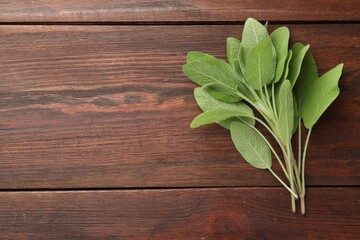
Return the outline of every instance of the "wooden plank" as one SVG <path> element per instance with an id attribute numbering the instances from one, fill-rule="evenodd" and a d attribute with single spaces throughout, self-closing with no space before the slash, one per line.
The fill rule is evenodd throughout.
<path id="1" fill-rule="evenodd" d="M 260 20 L 279 21 L 360 21 L 360 6 L 358 0 L 337 1 L 319 0 L 288 1 L 280 0 L 273 0 L 270 5 L 267 0 L 254 1 L 238 0 L 221 1 L 213 0 L 160 0 L 156 1 L 148 0 L 124 0 L 120 1 L 116 0 L 96 0 L 80 1 L 76 0 L 64 1 L 59 0 L 43 1 L 32 1 L 30 5 L 28 1 L 22 0 L 17 1 L 0 1 L 0 22 L 195 22 L 214 21 L 218 22 L 235 21 L 244 21 L 249 17 L 253 17 Z"/>
<path id="2" fill-rule="evenodd" d="M 268 172 L 255 169 L 243 161 L 232 145 L 228 132 L 217 126 L 208 126 L 193 130 L 189 128 L 189 122 L 200 112 L 194 101 L 192 93 L 195 85 L 183 76 L 181 69 L 189 50 L 199 50 L 224 58 L 226 36 L 238 36 L 242 29 L 238 26 L 0 26 L 0 39 L 0 188 L 48 188 L 205 186 L 274 186 L 278 184 Z M 359 97 L 359 73 L 360 53 L 358 44 L 360 24 L 346 25 L 289 25 L 292 33 L 292 42 L 310 43 L 321 73 L 341 62 L 345 63 L 344 73 L 340 83 L 341 95 L 313 131 L 307 162 L 307 184 L 312 185 L 360 185 L 360 149 L 359 128 L 360 124 Z M 279 170 L 276 163 L 275 170 Z"/>
<path id="3" fill-rule="evenodd" d="M 145 191 L 106 191 L 64 192 L 0 192 L 0 233 L 3 239 L 136 239 L 317 239 L 357 239 L 360 235 L 360 192 L 358 188 L 309 188 L 308 193 L 306 215 L 293 214 L 290 209 L 288 195 L 283 189 L 275 188 L 234 188 L 230 189 L 149 190 Z"/>

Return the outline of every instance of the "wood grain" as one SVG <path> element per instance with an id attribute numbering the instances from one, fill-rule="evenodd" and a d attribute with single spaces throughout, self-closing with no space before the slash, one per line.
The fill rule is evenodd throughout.
<path id="1" fill-rule="evenodd" d="M 259 20 L 268 21 L 360 21 L 360 4 L 358 0 L 337 1 L 335 0 L 310 0 L 296 1 L 274 0 L 270 3 L 266 0 L 251 1 L 243 0 L 229 0 L 225 1 L 211 0 L 159 0 L 155 1 L 149 0 L 93 0 L 81 1 L 77 0 L 63 1 L 59 0 L 43 1 L 33 1 L 20 0 L 16 1 L 0 1 L 0 22 L 126 22 L 212 22 L 244 21 L 249 17 L 253 17 Z"/>
<path id="2" fill-rule="evenodd" d="M 227 189 L 203 189 L 128 191 L 42 192 L 0 192 L 0 233 L 2 239 L 109 239 L 242 239 L 357 239 L 360 235 L 360 192 L 358 188 L 308 188 L 308 198 L 307 213 L 305 217 L 298 214 L 293 214 L 290 210 L 288 195 L 283 189 L 275 188 L 231 188 Z"/>
<path id="3" fill-rule="evenodd" d="M 188 51 L 195 50 L 211 53 L 221 58 L 225 57 L 225 40 L 227 36 L 238 36 L 243 29 L 239 26 L 206 26 L 0 26 L 0 37 L 0 188 L 73 188 L 211 186 L 274 186 L 279 185 L 268 172 L 256 170 L 243 161 L 232 145 L 228 132 L 217 126 L 208 126 L 193 130 L 189 128 L 189 122 L 200 112 L 191 94 L 196 86 L 183 76 L 181 69 Z M 341 25 L 289 25 L 292 35 L 292 42 L 300 41 L 309 44 L 322 73 L 341 62 L 345 63 L 344 73 L 340 82 L 341 94 L 314 130 L 307 161 L 307 184 L 312 185 L 360 185 L 360 149 L 359 128 L 360 124 L 359 93 L 360 35 L 360 24 Z"/>

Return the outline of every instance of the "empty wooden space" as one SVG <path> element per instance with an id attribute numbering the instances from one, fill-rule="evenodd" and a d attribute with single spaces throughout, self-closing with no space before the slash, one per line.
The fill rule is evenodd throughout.
<path id="1" fill-rule="evenodd" d="M 223 1 L 213 0 L 122 0 L 94 0 L 80 1 L 76 0 L 64 1 L 59 0 L 43 1 L 33 1 L 29 4 L 27 0 L 20 0 L 16 1 L 0 1 L 0 21 L 5 22 L 123 22 L 128 23 L 145 22 L 163 22 L 167 23 L 176 22 L 205 22 L 244 21 L 250 16 L 259 20 L 272 21 L 360 21 L 359 8 L 359 0 L 353 0 L 341 1 L 333 0 L 310 0 L 294 1 L 272 0 L 270 4 L 268 0 L 247 1 L 249 0 L 227 0 Z"/>
<path id="2" fill-rule="evenodd" d="M 308 188 L 308 212 L 306 216 L 296 215 L 289 211 L 288 194 L 278 188 L 267 188 L 256 191 L 252 188 L 210 189 L 162 190 L 85 191 L 67 192 L 60 191 L 42 192 L 14 192 L 2 193 L 0 200 L 0 230 L 4 239 L 146 239 L 286 239 L 353 239 L 360 234 L 359 223 L 360 206 L 359 201 L 360 194 L 357 188 Z"/>
<path id="3" fill-rule="evenodd" d="M 358 239 L 360 235 L 360 69 L 360 9 L 358 1 L 307 1 L 289 2 L 277 0 L 270 4 L 265 1 L 66 1 L 0 1 L 0 239 Z M 225 60 L 226 36 L 240 37 L 243 22 L 248 16 L 270 21 L 270 31 L 283 24 L 290 28 L 292 43 L 298 42 L 309 43 L 321 74 L 343 61 L 345 65 L 340 84 L 341 94 L 317 125 L 312 136 L 306 168 L 308 191 L 306 216 L 291 213 L 289 195 L 268 172 L 255 169 L 246 163 L 235 149 L 226 130 L 214 125 L 193 130 L 189 128 L 190 121 L 200 112 L 193 98 L 193 90 L 196 86 L 183 75 L 181 69 L 188 51 L 195 50 L 210 53 Z M 275 172 L 281 169 L 275 164 Z"/>

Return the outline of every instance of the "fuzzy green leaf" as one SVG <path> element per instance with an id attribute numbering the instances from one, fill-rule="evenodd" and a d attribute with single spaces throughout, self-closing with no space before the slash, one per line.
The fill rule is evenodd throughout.
<path id="1" fill-rule="evenodd" d="M 288 54 L 288 44 L 290 35 L 289 31 L 287 27 L 281 27 L 272 32 L 270 36 L 270 37 L 274 47 L 276 51 L 277 60 L 275 77 L 274 82 L 278 82 L 281 78 L 282 74 L 284 70 L 285 62 L 287 58 Z"/>
<path id="2" fill-rule="evenodd" d="M 225 61 L 222 60 L 205 53 L 198 52 L 194 51 L 192 51 L 188 53 L 187 58 L 187 62 L 189 63 L 198 62 L 203 63 L 207 63 L 211 65 L 217 70 L 223 74 L 226 79 L 222 81 L 225 82 L 232 84 L 240 84 L 244 82 L 244 79 L 243 79 L 235 73 L 235 71 L 232 66 Z"/>
<path id="3" fill-rule="evenodd" d="M 219 100 L 229 103 L 233 103 L 240 102 L 242 99 L 233 92 L 229 92 L 228 88 L 225 87 L 216 83 L 212 83 L 204 86 L 203 87 L 211 96 Z"/>
<path id="4" fill-rule="evenodd" d="M 266 38 L 263 40 L 250 51 L 245 69 L 245 76 L 247 81 L 250 86 L 257 90 L 259 90 L 271 80 L 271 77 L 274 71 L 273 64 L 274 62 L 272 48 L 272 44 L 270 38 Z"/>
<path id="5" fill-rule="evenodd" d="M 269 148 L 267 144 L 263 138 L 255 130 L 245 123 L 239 122 L 232 122 L 230 126 L 231 137 L 234 144 L 236 148 L 247 162 L 251 165 L 256 168 L 262 169 L 266 169 L 271 168 L 272 164 L 271 153 Z"/>
<path id="6" fill-rule="evenodd" d="M 213 56 L 209 54 L 196 51 L 189 51 L 187 55 L 187 62 L 206 62 L 211 63 L 216 65 L 217 64 L 221 64 L 222 60 L 218 59 Z"/>
<path id="7" fill-rule="evenodd" d="M 302 100 L 301 111 L 305 127 L 309 129 L 317 122 L 320 117 L 329 106 L 337 97 L 340 91 L 338 86 L 338 82 L 342 72 L 343 64 L 339 64 L 339 65 L 329 71 L 314 81 L 308 89 L 304 96 Z"/>
<path id="8" fill-rule="evenodd" d="M 187 55 L 187 61 L 188 63 L 193 62 L 204 62 L 208 63 L 212 65 L 221 71 L 227 74 L 230 79 L 233 79 L 234 82 L 237 82 L 237 77 L 238 76 L 234 75 L 234 70 L 230 64 L 223 60 L 215 57 L 209 54 L 204 53 L 195 51 L 189 51 Z"/>
<path id="9" fill-rule="evenodd" d="M 316 63 L 310 51 L 308 51 L 305 55 L 300 72 L 298 78 L 294 87 L 294 91 L 296 99 L 297 104 L 299 109 L 299 117 L 301 117 L 301 111 L 300 111 L 304 96 L 308 91 L 308 90 L 314 81 L 318 78 L 319 78 Z"/>
<path id="10" fill-rule="evenodd" d="M 285 81 L 287 79 L 289 71 L 289 65 L 292 58 L 292 52 L 291 48 L 288 52 L 287 58 L 286 59 L 284 68 L 283 73 L 281 78 L 281 82 Z"/>
<path id="11" fill-rule="evenodd" d="M 231 96 L 231 101 L 240 101 L 242 98 L 237 98 L 236 93 L 236 87 L 237 89 L 236 83 L 234 83 L 233 79 L 229 78 L 228 74 L 216 67 L 206 62 L 187 62 L 183 67 L 183 71 L 186 76 L 190 79 L 196 83 L 201 86 L 208 86 L 210 93 L 215 97 L 224 101 L 229 97 L 226 96 Z"/>
<path id="12" fill-rule="evenodd" d="M 247 58 L 251 50 L 252 49 L 260 42 L 264 39 L 268 37 L 269 37 L 269 35 L 265 26 L 260 23 L 256 20 L 252 18 L 248 18 L 245 23 L 241 41 L 242 41 L 242 46 L 243 50 L 242 55 L 243 62 L 246 66 L 247 60 Z"/>
<path id="13" fill-rule="evenodd" d="M 241 72 L 240 60 L 238 59 L 234 61 L 234 66 L 233 66 L 235 71 L 240 77 L 240 78 L 242 81 L 242 83 L 245 83 L 245 79 L 244 81 L 245 77 L 243 75 L 242 70 Z"/>
<path id="14" fill-rule="evenodd" d="M 294 119 L 292 134 L 293 135 L 294 135 L 299 126 L 299 118 L 301 118 L 300 113 L 298 107 L 297 101 L 295 96 L 293 93 L 293 103 L 294 115 L 293 119 Z"/>
<path id="15" fill-rule="evenodd" d="M 238 55 L 240 70 L 242 74 L 243 77 L 245 73 L 245 65 L 244 61 L 243 52 L 244 51 L 243 48 L 242 44 L 240 44 L 239 54 Z"/>
<path id="16" fill-rule="evenodd" d="M 245 80 L 243 74 L 242 69 L 240 64 L 244 64 L 240 61 L 241 59 L 241 55 L 242 51 L 241 42 L 237 39 L 232 37 L 228 37 L 230 38 L 227 38 L 227 58 L 229 63 L 233 68 L 235 72 L 238 76 L 241 83 L 245 83 Z"/>
<path id="17" fill-rule="evenodd" d="M 194 128 L 202 126 L 208 124 L 215 123 L 234 117 L 248 117 L 252 118 L 253 116 L 252 110 L 250 113 L 250 109 L 246 104 L 242 103 L 241 102 L 238 106 L 236 110 L 224 109 L 217 109 L 204 112 L 196 117 L 192 122 L 190 126 L 192 128 Z"/>
<path id="18" fill-rule="evenodd" d="M 239 58 L 240 44 L 242 43 L 237 39 L 232 37 L 228 37 L 227 40 L 227 59 L 229 64 L 233 67 L 234 67 L 234 61 L 238 60 Z"/>
<path id="19" fill-rule="evenodd" d="M 289 64 L 289 74 L 287 78 L 288 79 L 290 80 L 292 86 L 294 86 L 299 75 L 304 57 L 310 46 L 311 45 L 308 45 L 304 46 L 304 45 L 300 43 L 295 43 L 291 49 L 292 51 L 292 57 Z"/>
<path id="20" fill-rule="evenodd" d="M 292 92 L 291 84 L 289 80 L 286 80 L 281 84 L 280 89 L 278 94 L 277 103 L 279 115 L 278 124 L 278 131 L 280 138 L 283 142 L 284 144 L 288 144 L 291 139 L 293 131 L 294 119 L 293 97 Z"/>
<path id="21" fill-rule="evenodd" d="M 227 63 L 208 54 L 194 51 L 188 52 L 187 59 L 188 63 L 183 66 L 184 74 L 188 76 L 193 81 L 201 86 L 205 86 L 208 93 L 209 93 L 214 97 L 219 100 L 231 103 L 236 102 L 240 102 L 242 99 L 235 92 L 236 89 L 253 101 L 253 96 L 245 85 L 245 80 L 241 73 L 236 73 L 234 69 Z M 210 79 L 209 80 L 210 76 L 206 77 L 202 73 L 201 75 L 194 73 L 193 69 L 189 70 L 189 66 L 193 66 L 192 63 L 199 63 L 195 66 L 203 65 L 207 66 L 211 65 L 213 69 L 209 69 L 210 73 L 214 73 L 211 76 L 217 75 L 216 79 Z M 227 80 L 223 85 L 221 79 L 225 80 L 232 79 L 229 85 Z M 203 80 L 205 77 L 205 81 Z"/>
<path id="22" fill-rule="evenodd" d="M 201 86 L 207 86 L 207 91 L 214 97 L 220 100 L 228 102 L 238 102 L 242 100 L 237 94 L 236 96 L 235 90 L 238 89 L 245 95 L 249 95 L 246 87 L 244 84 L 245 80 L 241 74 L 237 74 L 233 68 L 229 64 L 222 60 L 214 57 L 208 54 L 194 51 L 190 51 L 187 56 L 187 63 L 183 67 L 184 74 L 188 76 L 193 81 Z M 206 67 L 206 72 L 199 68 L 203 68 Z M 201 74 L 198 73 L 202 70 Z M 208 76 L 204 76 L 205 73 Z M 210 77 L 214 77 L 211 80 Z"/>
<path id="23" fill-rule="evenodd" d="M 245 104 L 243 103 L 229 103 L 221 101 L 211 96 L 205 89 L 201 88 L 196 88 L 194 91 L 194 95 L 197 103 L 201 109 L 205 112 L 209 111 L 223 109 L 221 110 L 240 111 L 246 111 L 249 115 L 254 116 L 252 109 Z M 222 121 L 218 124 L 225 128 L 229 129 L 231 121 Z M 255 123 L 255 120 L 251 118 L 246 118 L 246 121 L 252 125 L 256 124 Z M 237 118 L 232 118 L 232 120 L 239 120 L 238 116 Z"/>

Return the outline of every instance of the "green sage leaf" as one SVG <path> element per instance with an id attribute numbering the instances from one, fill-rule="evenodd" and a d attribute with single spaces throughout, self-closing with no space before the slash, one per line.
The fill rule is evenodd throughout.
<path id="1" fill-rule="evenodd" d="M 233 67 L 234 67 L 234 61 L 238 60 L 239 58 L 240 44 L 242 43 L 237 39 L 232 37 L 228 37 L 227 40 L 227 59 L 229 64 Z"/>
<path id="2" fill-rule="evenodd" d="M 241 98 L 236 96 L 237 90 L 237 86 L 233 78 L 229 77 L 229 72 L 225 72 L 221 70 L 215 66 L 210 64 L 206 62 L 187 62 L 183 67 L 183 71 L 186 76 L 194 82 L 201 86 L 207 86 L 209 92 L 215 97 L 221 100 L 226 101 L 231 98 L 231 102 L 237 101 L 241 101 Z"/>
<path id="3" fill-rule="evenodd" d="M 240 44 L 239 55 L 238 53 L 239 62 L 240 70 L 243 76 L 244 76 L 245 72 L 245 66 L 243 54 L 243 49 L 242 44 Z"/>
<path id="4" fill-rule="evenodd" d="M 299 109 L 299 117 L 301 117 L 301 108 L 304 96 L 308 91 L 308 90 L 314 81 L 318 78 L 319 78 L 316 63 L 310 51 L 307 51 L 307 52 L 304 57 L 301 69 L 297 80 L 295 85 L 294 86 L 294 91 L 296 99 L 297 104 Z"/>
<path id="5" fill-rule="evenodd" d="M 304 96 L 302 100 L 301 108 L 301 112 L 303 119 L 305 127 L 309 129 L 315 124 L 324 112 L 329 106 L 337 97 L 340 91 L 338 86 L 338 82 L 342 72 L 343 64 L 339 64 L 339 65 L 329 71 L 314 81 L 308 89 Z"/>
<path id="6" fill-rule="evenodd" d="M 229 63 L 233 68 L 235 72 L 239 77 L 239 79 L 241 83 L 245 83 L 245 82 L 241 66 L 242 62 L 240 61 L 240 57 L 242 52 L 241 43 L 238 39 L 232 37 L 228 37 L 230 38 L 227 38 L 227 58 Z"/>
<path id="7" fill-rule="evenodd" d="M 309 48 L 310 45 L 308 45 L 304 46 L 304 45 L 300 43 L 295 43 L 291 49 L 292 51 L 292 57 L 289 64 L 289 74 L 287 78 L 288 79 L 290 80 L 292 86 L 294 86 L 299 75 L 303 60 L 304 57 Z"/>
<path id="8" fill-rule="evenodd" d="M 293 98 L 291 84 L 289 80 L 285 80 L 281 85 L 279 91 L 277 102 L 279 118 L 278 121 L 278 131 L 280 138 L 284 144 L 288 144 L 290 141 L 293 134 L 294 118 L 294 113 Z"/>
<path id="9" fill-rule="evenodd" d="M 192 128 L 194 128 L 209 124 L 215 123 L 234 117 L 248 117 L 252 118 L 253 116 L 252 110 L 246 104 L 242 103 L 241 103 L 236 107 L 239 108 L 235 110 L 225 109 L 217 109 L 204 112 L 196 117 L 192 122 L 190 126 Z"/>
<path id="10" fill-rule="evenodd" d="M 222 60 L 214 57 L 208 54 L 194 51 L 188 53 L 187 58 L 188 63 L 183 66 L 184 74 L 188 76 L 193 81 L 201 86 L 207 86 L 207 91 L 214 97 L 220 100 L 228 102 L 238 102 L 242 100 L 236 93 L 236 88 L 242 93 L 247 96 L 251 96 L 248 91 L 245 85 L 244 86 L 245 81 L 243 75 L 237 73 L 229 64 Z M 205 67 L 209 68 L 210 64 L 212 69 L 210 69 L 206 72 L 202 69 L 198 69 L 205 66 Z M 195 70 L 203 72 L 201 73 L 195 72 Z M 208 76 L 204 78 L 204 74 L 208 74 Z M 217 79 L 209 79 L 211 76 Z M 192 64 L 197 63 L 199 64 Z"/>
<path id="11" fill-rule="evenodd" d="M 288 54 L 288 44 L 290 35 L 289 31 L 287 27 L 281 27 L 272 32 L 270 36 L 270 37 L 274 47 L 276 51 L 277 60 L 275 76 L 274 83 L 278 82 L 281 78 L 282 74 L 284 70 L 285 62 L 287 58 Z"/>
<path id="12" fill-rule="evenodd" d="M 230 93 L 228 89 L 228 88 L 225 87 L 216 83 L 212 83 L 204 86 L 203 87 L 210 95 L 219 100 L 230 103 L 234 103 L 239 102 L 243 99 L 238 96 L 234 94 L 236 93 L 232 91 Z"/>
<path id="13" fill-rule="evenodd" d="M 203 86 L 212 83 L 216 83 L 220 85 L 226 86 L 228 89 L 235 88 L 235 83 L 228 78 L 225 73 L 218 68 L 206 62 L 187 62 L 183 67 L 183 71 L 186 76 L 191 80 L 201 86 Z"/>
<path id="14" fill-rule="evenodd" d="M 222 60 L 205 53 L 198 52 L 194 51 L 192 51 L 188 53 L 187 58 L 187 62 L 190 63 L 194 62 L 207 63 L 213 66 L 214 68 L 222 73 L 226 79 L 223 79 L 223 82 L 227 82 L 231 84 L 236 84 L 240 83 L 240 84 L 244 82 L 244 79 L 240 79 L 242 78 L 236 74 L 235 71 L 232 66 L 225 61 Z"/>
<path id="15" fill-rule="evenodd" d="M 250 51 L 245 69 L 245 76 L 247 81 L 250 86 L 257 90 L 259 90 L 270 81 L 272 76 L 274 72 L 273 64 L 274 62 L 272 48 L 272 44 L 270 38 L 266 38 L 263 40 Z"/>
<path id="16" fill-rule="evenodd" d="M 247 58 L 251 50 L 252 49 L 265 38 L 269 37 L 269 35 L 265 26 L 260 23 L 256 20 L 252 18 L 248 18 L 245 22 L 241 40 L 242 42 L 242 49 L 243 47 L 242 58 L 243 62 L 246 66 L 247 60 Z"/>
<path id="17" fill-rule="evenodd" d="M 211 96 L 205 89 L 201 88 L 195 88 L 194 93 L 195 99 L 200 108 L 205 112 L 209 111 L 223 109 L 221 110 L 242 111 L 247 111 L 249 115 L 255 116 L 252 110 L 252 109 L 245 104 L 243 103 L 230 103 L 221 101 Z M 230 127 L 230 123 L 235 120 L 239 120 L 241 118 L 237 117 L 236 118 L 232 118 L 232 120 L 230 121 L 224 120 L 226 121 L 220 121 L 218 124 L 225 128 L 229 129 Z M 247 118 L 243 120 L 246 120 L 249 124 L 254 125 L 256 121 L 252 118 Z"/>
<path id="18" fill-rule="evenodd" d="M 294 117 L 294 122 L 293 126 L 292 135 L 294 135 L 299 126 L 299 118 L 301 118 L 300 113 L 295 95 L 293 93 L 293 101 Z"/>
<path id="19" fill-rule="evenodd" d="M 251 127 L 245 123 L 239 122 L 232 122 L 230 126 L 231 137 L 234 144 L 236 148 L 246 161 L 251 165 L 256 168 L 262 169 L 266 169 L 271 168 L 272 164 L 271 153 L 269 148 L 263 137 Z"/>
<path id="20" fill-rule="evenodd" d="M 187 55 L 187 62 L 207 62 L 215 65 L 219 64 L 221 65 L 224 63 L 222 63 L 223 61 L 209 54 L 196 51 L 189 51 Z"/>
<path id="21" fill-rule="evenodd" d="M 289 71 L 289 65 L 292 58 L 292 51 L 291 48 L 288 52 L 288 54 L 286 59 L 283 73 L 281 78 L 281 82 L 285 81 L 287 79 Z"/>

